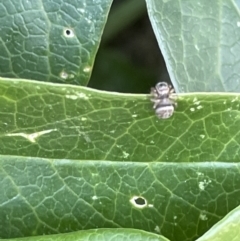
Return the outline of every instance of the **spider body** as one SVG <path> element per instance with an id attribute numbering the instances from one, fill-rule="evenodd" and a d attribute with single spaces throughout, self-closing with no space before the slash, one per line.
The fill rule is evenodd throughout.
<path id="1" fill-rule="evenodd" d="M 165 82 L 158 82 L 154 88 L 151 88 L 151 95 L 154 97 L 150 100 L 154 103 L 153 107 L 157 116 L 161 119 L 167 119 L 171 117 L 172 116 L 177 105 L 175 101 L 175 99 L 172 94 L 174 93 L 174 89 L 169 85 Z"/>

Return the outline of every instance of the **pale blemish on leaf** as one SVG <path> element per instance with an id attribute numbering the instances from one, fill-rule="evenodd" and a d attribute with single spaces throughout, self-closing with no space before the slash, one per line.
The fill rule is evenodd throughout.
<path id="1" fill-rule="evenodd" d="M 129 157 L 130 154 L 125 151 L 123 151 L 123 158 L 125 158 L 125 159 Z"/>
<path id="2" fill-rule="evenodd" d="M 194 45 L 197 51 L 199 51 L 199 48 L 197 44 Z"/>
<path id="3" fill-rule="evenodd" d="M 200 105 L 196 107 L 198 108 L 196 109 L 202 109 L 204 107 Z"/>
<path id="4" fill-rule="evenodd" d="M 63 79 L 67 79 L 68 77 L 68 73 L 64 71 L 63 70 L 60 74 L 60 77 Z"/>
<path id="5" fill-rule="evenodd" d="M 200 214 L 199 218 L 203 221 L 209 220 L 208 219 L 208 217 L 207 217 L 205 212 L 204 212 L 200 213 Z"/>
<path id="6" fill-rule="evenodd" d="M 92 198 L 92 200 L 97 200 L 98 198 L 98 197 L 94 195 Z"/>
<path id="7" fill-rule="evenodd" d="M 30 142 L 35 143 L 37 138 L 43 135 L 50 133 L 54 131 L 57 131 L 57 129 L 49 129 L 51 130 L 46 130 L 42 131 L 29 134 L 23 133 L 14 133 L 6 134 L 6 136 L 20 136 L 29 140 Z"/>
<path id="8" fill-rule="evenodd" d="M 75 100 L 78 99 L 78 96 L 74 95 L 66 95 L 66 98 L 69 99 Z"/>
<path id="9" fill-rule="evenodd" d="M 230 101 L 232 102 L 238 101 L 238 96 L 235 97 L 235 98 Z"/>
<path id="10" fill-rule="evenodd" d="M 87 100 L 89 99 L 87 95 L 84 93 L 79 93 L 76 95 L 80 98 Z"/>
<path id="11" fill-rule="evenodd" d="M 84 66 L 83 72 L 87 73 L 91 71 L 92 67 L 91 69 L 91 66 L 86 66 L 85 68 Z"/>
<path id="12" fill-rule="evenodd" d="M 194 102 L 195 105 L 199 105 L 201 102 L 202 101 L 198 101 Z"/>
<path id="13" fill-rule="evenodd" d="M 199 136 L 203 139 L 205 138 L 205 135 L 204 136 L 203 134 Z"/>
<path id="14" fill-rule="evenodd" d="M 90 137 L 84 132 L 80 132 L 80 135 L 84 137 L 82 138 L 84 138 L 86 142 L 90 143 L 91 141 Z"/>
<path id="15" fill-rule="evenodd" d="M 82 99 L 87 100 L 89 99 L 87 95 L 86 94 L 81 92 L 82 93 L 77 93 L 73 95 L 66 95 L 66 98 L 74 100 L 78 99 Z"/>
<path id="16" fill-rule="evenodd" d="M 190 108 L 190 111 L 194 112 L 195 110 L 195 108 Z"/>
<path id="17" fill-rule="evenodd" d="M 78 11 L 82 13 L 85 13 L 85 9 L 81 8 L 77 8 Z"/>
<path id="18" fill-rule="evenodd" d="M 87 18 L 86 19 L 87 23 L 89 24 L 93 23 L 91 22 L 93 21 Z"/>
<path id="19" fill-rule="evenodd" d="M 159 226 L 156 226 L 154 230 L 156 233 L 160 233 L 160 229 Z"/>
<path id="20" fill-rule="evenodd" d="M 205 189 L 208 185 L 209 184 L 213 181 L 209 180 L 204 179 L 204 180 L 199 182 L 199 189 L 201 190 L 205 190 Z"/>

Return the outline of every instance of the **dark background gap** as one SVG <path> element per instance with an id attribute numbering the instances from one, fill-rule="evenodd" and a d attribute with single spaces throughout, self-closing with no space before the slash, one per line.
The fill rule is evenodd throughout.
<path id="1" fill-rule="evenodd" d="M 130 16 L 135 14 L 137 17 L 129 22 L 123 29 L 118 31 L 114 36 L 106 40 L 101 42 L 95 62 L 91 79 L 88 86 L 92 88 L 109 91 L 114 91 L 126 93 L 149 93 L 151 87 L 160 81 L 165 81 L 170 83 L 170 79 L 167 71 L 166 66 L 151 25 L 144 0 L 138 0 L 138 4 L 143 1 L 144 7 L 138 14 L 134 13 L 135 9 L 127 9 L 128 13 L 124 12 Z M 113 17 L 114 11 L 121 7 L 121 4 L 126 4 L 128 0 L 114 0 L 109 15 L 109 19 L 112 21 L 121 21 L 120 17 L 117 19 L 110 19 Z M 110 27 L 107 22 L 102 38 L 105 39 L 105 35 Z M 126 17 L 121 15 L 121 18 Z"/>

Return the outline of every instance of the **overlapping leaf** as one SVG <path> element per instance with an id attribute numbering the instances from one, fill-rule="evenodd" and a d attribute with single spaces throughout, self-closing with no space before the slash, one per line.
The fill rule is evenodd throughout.
<path id="1" fill-rule="evenodd" d="M 54 82 L 65 82 L 86 85 L 90 77 L 95 57 L 112 0 L 84 0 L 68 1 L 58 0 L 53 1 L 47 0 L 43 1 L 37 0 L 20 1 L 16 0 L 0 0 L 0 76 L 31 79 Z"/>
<path id="2" fill-rule="evenodd" d="M 141 240 L 152 241 L 168 241 L 167 239 L 159 235 L 154 234 L 145 232 L 140 230 L 126 229 L 97 229 L 93 230 L 90 230 L 74 232 L 73 233 L 56 235 L 40 236 L 33 237 L 27 238 L 19 238 L 18 241 L 52 241 L 103 241 L 107 240 L 128 241 L 137 241 Z M 13 241 L 17 239 L 15 239 L 8 239 L 8 241 Z"/>
<path id="3" fill-rule="evenodd" d="M 200 163 L 173 163 L 127 162 L 66 160 L 0 156 L 0 237 L 5 238 L 71 232 L 84 229 L 101 228 L 134 228 L 161 234 L 173 241 L 191 241 L 202 235 L 213 225 L 240 203 L 240 190 L 239 185 L 240 181 L 239 164 L 210 162 Z"/>
<path id="4" fill-rule="evenodd" d="M 178 92 L 207 91 L 227 91 L 240 92 L 240 87 L 239 82 L 240 76 L 239 72 L 240 66 L 240 59 L 239 55 L 240 45 L 240 33 L 239 29 L 240 23 L 239 18 L 240 6 L 239 1 L 211 1 L 205 0 L 197 1 L 179 0 L 181 1 L 167 0 L 146 0 L 150 17 L 154 31 L 163 54 L 172 80 L 174 82 L 174 86 Z"/>
<path id="5" fill-rule="evenodd" d="M 226 240 L 231 241 L 235 241 L 239 240 L 240 234 L 240 207 L 238 206 L 225 217 L 215 225 L 205 234 L 200 238 L 196 241 L 224 241 Z"/>

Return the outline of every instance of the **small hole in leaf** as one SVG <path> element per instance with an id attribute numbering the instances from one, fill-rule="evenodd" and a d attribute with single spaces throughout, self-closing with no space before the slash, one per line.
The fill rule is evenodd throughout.
<path id="1" fill-rule="evenodd" d="M 143 208 L 147 206 L 147 200 L 143 197 L 139 196 L 135 196 L 131 198 L 130 201 L 135 207 L 139 208 Z"/>
<path id="2" fill-rule="evenodd" d="M 143 197 L 139 197 L 135 199 L 135 203 L 138 205 L 145 205 L 145 199 L 141 198 Z"/>
<path id="3" fill-rule="evenodd" d="M 68 28 L 67 27 L 64 31 L 65 38 L 66 37 L 71 38 L 75 36 L 74 31 L 72 29 Z"/>
<path id="4" fill-rule="evenodd" d="M 60 73 L 60 77 L 63 79 L 67 79 L 68 77 L 68 73 L 67 73 L 64 71 L 63 71 Z"/>

